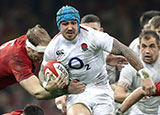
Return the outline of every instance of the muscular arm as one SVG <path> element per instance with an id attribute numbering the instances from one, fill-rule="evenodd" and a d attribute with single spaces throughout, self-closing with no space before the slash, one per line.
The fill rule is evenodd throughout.
<path id="1" fill-rule="evenodd" d="M 121 103 L 131 94 L 127 92 L 129 85 L 127 83 L 123 82 L 119 82 L 114 92 L 114 96 L 116 101 L 120 103 Z"/>
<path id="2" fill-rule="evenodd" d="M 128 61 L 137 71 L 143 68 L 144 68 L 137 55 L 134 51 L 118 41 L 119 40 L 114 39 L 114 41 L 112 51 L 111 53 L 114 54 L 119 55 L 117 54 L 122 55 L 127 58 Z"/>
<path id="3" fill-rule="evenodd" d="M 55 97 L 55 96 L 51 94 L 51 93 L 47 91 L 41 86 L 38 78 L 34 75 L 33 75 L 27 79 L 24 80 L 20 82 L 20 85 L 27 91 L 32 95 L 38 99 L 50 99 Z"/>
<path id="4" fill-rule="evenodd" d="M 136 90 L 133 90 L 135 91 L 131 93 L 123 102 L 120 107 L 120 109 L 123 113 L 129 109 L 130 107 L 141 99 L 142 99 L 142 98 L 145 94 L 144 89 L 143 91 L 141 87 L 137 88 Z"/>

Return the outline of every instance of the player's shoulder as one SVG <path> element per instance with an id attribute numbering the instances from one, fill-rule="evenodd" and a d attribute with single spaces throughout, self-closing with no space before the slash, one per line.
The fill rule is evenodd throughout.
<path id="1" fill-rule="evenodd" d="M 123 74 L 130 73 L 135 73 L 136 71 L 136 69 L 132 66 L 129 64 L 128 64 L 123 67 L 125 68 L 122 68 L 121 73 L 125 73 Z"/>
<path id="2" fill-rule="evenodd" d="M 129 47 L 132 49 L 134 49 L 134 47 L 139 45 L 139 37 L 135 38 L 130 44 Z"/>
<path id="3" fill-rule="evenodd" d="M 59 33 L 54 36 L 48 45 L 48 47 L 52 46 L 53 48 L 53 45 L 57 44 L 57 41 L 58 43 L 61 39 L 62 40 L 63 36 L 60 31 Z"/>

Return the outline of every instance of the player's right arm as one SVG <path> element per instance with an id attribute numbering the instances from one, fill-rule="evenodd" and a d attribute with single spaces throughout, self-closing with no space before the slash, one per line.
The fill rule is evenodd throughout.
<path id="1" fill-rule="evenodd" d="M 114 96 L 116 101 L 117 102 L 121 103 L 131 94 L 126 91 L 128 91 L 128 87 L 129 87 L 128 83 L 124 82 L 118 82 L 118 84 L 114 92 Z"/>
<path id="2" fill-rule="evenodd" d="M 38 78 L 34 75 L 32 75 L 32 76 L 19 82 L 20 85 L 27 91 L 32 95 L 38 99 L 41 99 L 39 100 L 44 99 L 49 99 L 57 97 L 51 93 L 47 91 L 41 86 Z"/>
<path id="3" fill-rule="evenodd" d="M 144 97 L 145 93 L 145 91 L 141 88 L 143 87 L 140 87 L 138 88 L 131 93 L 123 102 L 120 107 L 118 111 L 121 113 L 124 113 L 125 112 L 134 104 Z M 118 115 L 117 113 L 116 115 Z"/>

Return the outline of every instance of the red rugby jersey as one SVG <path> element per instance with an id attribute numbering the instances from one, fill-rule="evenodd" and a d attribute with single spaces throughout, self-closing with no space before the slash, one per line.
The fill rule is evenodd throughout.
<path id="1" fill-rule="evenodd" d="M 34 75 L 35 68 L 36 68 L 38 64 L 37 63 L 33 63 L 29 58 L 26 51 L 25 44 L 25 40 L 27 39 L 26 35 L 24 35 L 18 38 L 5 43 L 0 46 L 0 89 L 6 88 L 8 86 L 21 81 L 33 75 Z"/>

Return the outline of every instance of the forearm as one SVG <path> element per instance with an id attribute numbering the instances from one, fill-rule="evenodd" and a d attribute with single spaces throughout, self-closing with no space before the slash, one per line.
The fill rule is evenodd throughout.
<path id="1" fill-rule="evenodd" d="M 36 98 L 41 100 L 46 99 L 51 99 L 56 97 L 56 95 L 54 95 L 51 93 L 47 91 L 41 86 L 39 81 L 37 77 L 33 75 L 32 77 L 31 75 L 31 77 L 20 82 L 20 85 L 29 93 L 33 96 L 36 97 Z"/>
<path id="2" fill-rule="evenodd" d="M 128 62 L 138 71 L 143 68 L 144 68 L 143 64 L 141 63 L 139 59 L 137 54 L 131 49 L 118 41 L 119 40 L 114 40 L 112 51 L 112 53 L 118 55 L 123 55 L 126 59 L 127 57 Z"/>
<path id="3" fill-rule="evenodd" d="M 115 96 L 114 97 L 116 102 L 122 103 L 130 94 L 131 93 L 126 93 L 122 94 L 115 94 Z"/>
<path id="4" fill-rule="evenodd" d="M 140 100 L 144 95 L 144 91 L 140 88 L 137 89 L 126 98 L 123 102 L 120 107 L 120 109 L 123 113 L 128 110 L 131 106 Z"/>
<path id="5" fill-rule="evenodd" d="M 138 71 L 142 69 L 143 67 L 144 69 L 144 67 L 139 58 L 138 59 L 138 55 L 131 49 L 127 47 L 126 48 L 122 50 L 122 54 L 126 57 L 129 63 Z"/>

